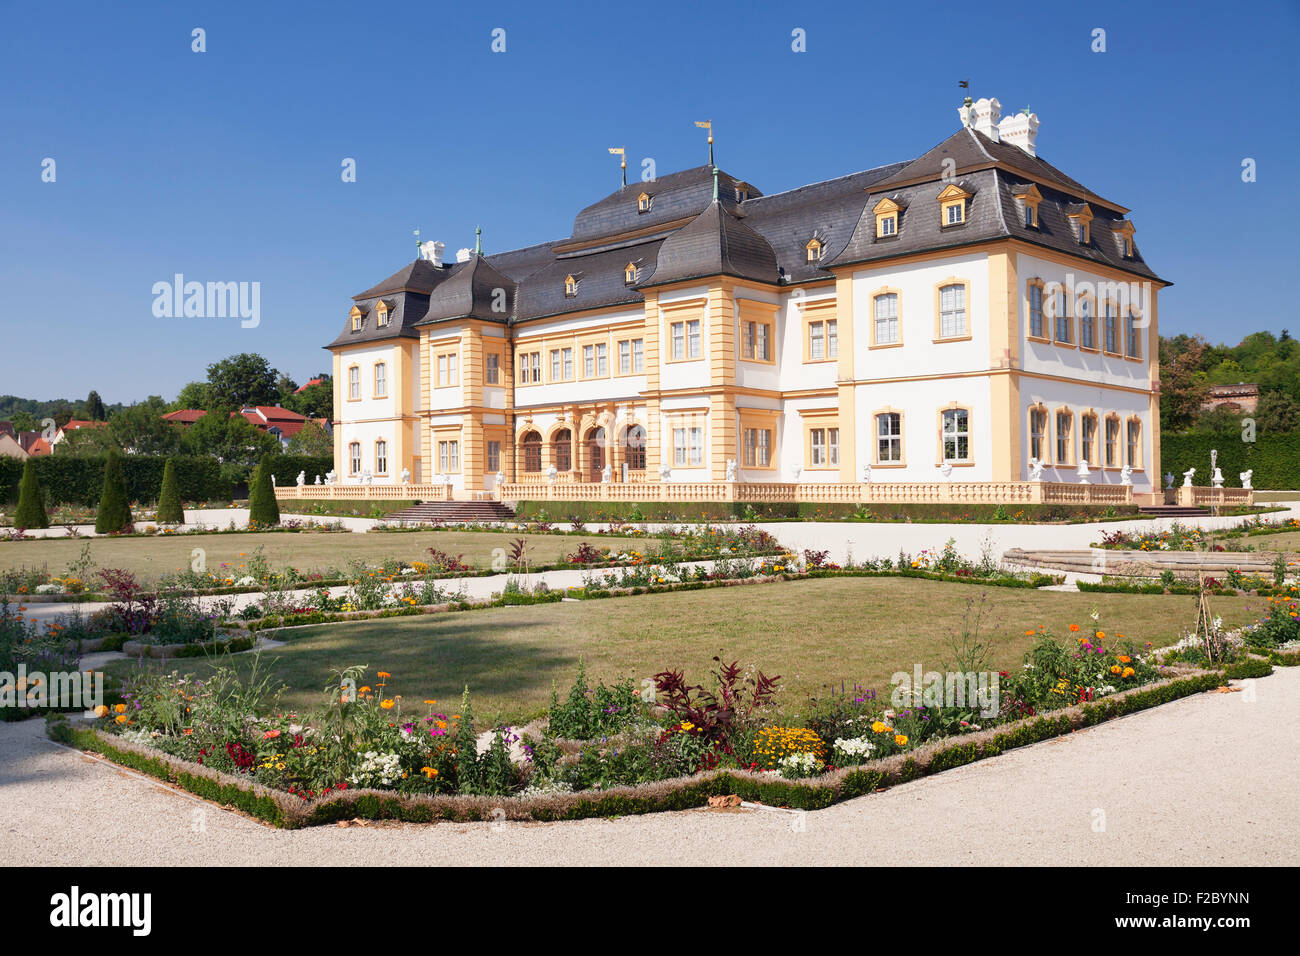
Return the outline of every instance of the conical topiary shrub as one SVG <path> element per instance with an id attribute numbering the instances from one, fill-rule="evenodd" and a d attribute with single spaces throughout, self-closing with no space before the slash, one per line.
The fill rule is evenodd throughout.
<path id="1" fill-rule="evenodd" d="M 125 478 L 121 457 L 116 451 L 110 450 L 105 464 L 103 490 L 96 518 L 95 531 L 102 534 L 119 532 L 131 526 L 131 513 L 127 497 Z"/>
<path id="2" fill-rule="evenodd" d="M 44 495 L 36 475 L 33 462 L 30 458 L 25 462 L 20 484 L 18 505 L 13 522 L 15 528 L 32 529 L 49 527 L 49 521 L 44 505 Z"/>
<path id="3" fill-rule="evenodd" d="M 267 455 L 262 458 L 254 473 L 250 489 L 250 524 L 265 527 L 278 525 L 280 521 L 280 513 L 271 478 L 271 456 Z"/>
<path id="4" fill-rule="evenodd" d="M 156 518 L 159 523 L 180 524 L 184 522 L 183 508 L 173 459 L 168 458 L 165 463 L 161 489 L 158 501 Z"/>

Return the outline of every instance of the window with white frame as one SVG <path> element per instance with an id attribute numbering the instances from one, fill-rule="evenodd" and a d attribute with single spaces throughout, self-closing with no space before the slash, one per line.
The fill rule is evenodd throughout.
<path id="1" fill-rule="evenodd" d="M 673 428 L 673 459 L 674 467 L 697 467 L 703 464 L 703 455 L 704 428 L 696 426 L 683 426 Z"/>
<path id="2" fill-rule="evenodd" d="M 459 440 L 439 440 L 438 445 L 438 459 L 440 471 L 445 474 L 459 472 Z"/>
<path id="3" fill-rule="evenodd" d="M 875 296 L 874 307 L 875 344 L 880 345 L 895 344 L 899 342 L 899 328 L 898 295 L 894 293 L 886 293 Z"/>
<path id="4" fill-rule="evenodd" d="M 351 474 L 358 474 L 361 470 L 361 446 L 359 442 L 351 442 L 349 445 L 349 461 Z"/>
<path id="5" fill-rule="evenodd" d="M 962 462 L 970 460 L 969 437 L 969 413 L 966 408 L 943 410 L 942 419 L 943 460 L 947 462 L 951 461 Z"/>
<path id="6" fill-rule="evenodd" d="M 500 383 L 500 356 L 495 353 L 488 353 L 485 358 L 485 378 L 486 384 L 496 385 Z"/>
<path id="7" fill-rule="evenodd" d="M 387 397 L 388 392 L 386 368 L 386 363 L 380 362 L 375 364 L 374 369 L 374 396 L 377 398 Z"/>
<path id="8" fill-rule="evenodd" d="M 619 374 L 632 374 L 644 372 L 644 342 L 641 338 L 631 340 L 623 340 L 618 343 Z"/>
<path id="9" fill-rule="evenodd" d="M 877 464 L 902 463 L 901 413 L 882 413 L 875 416 L 876 422 L 877 444 Z"/>
<path id="10" fill-rule="evenodd" d="M 1072 463 L 1071 447 L 1073 415 L 1067 411 L 1061 410 L 1056 413 L 1056 462 L 1061 465 L 1067 465 Z"/>
<path id="11" fill-rule="evenodd" d="M 493 473 L 499 471 L 501 466 L 500 461 L 500 442 L 495 440 L 491 440 L 487 442 L 486 467 L 486 472 Z"/>
<path id="12" fill-rule="evenodd" d="M 541 379 L 540 352 L 535 352 L 519 353 L 519 378 L 520 384 L 531 384 L 540 383 Z"/>
<path id="13" fill-rule="evenodd" d="M 954 283 L 940 287 L 940 338 L 960 337 L 967 335 L 966 285 Z"/>
<path id="14" fill-rule="evenodd" d="M 1125 322 L 1126 348 L 1126 356 L 1133 358 L 1141 357 L 1140 342 L 1138 331 L 1137 317 L 1133 311 L 1129 310 Z"/>
<path id="15" fill-rule="evenodd" d="M 1119 467 L 1119 452 L 1118 447 L 1120 424 L 1118 418 L 1108 418 L 1105 423 L 1105 467 Z"/>
<path id="16" fill-rule="evenodd" d="M 445 353 L 437 356 L 437 372 L 436 381 L 437 387 L 446 387 L 455 386 L 458 382 L 458 356 L 454 353 Z"/>
<path id="17" fill-rule="evenodd" d="M 1117 319 L 1114 304 L 1108 301 L 1105 305 L 1104 326 L 1104 351 L 1111 353 L 1118 353 Z"/>
<path id="18" fill-rule="evenodd" d="M 837 466 L 839 462 L 839 428 L 823 428 L 819 427 L 810 429 L 810 467 L 824 467 Z"/>
<path id="19" fill-rule="evenodd" d="M 1099 461 L 1095 458 L 1096 426 L 1097 422 L 1095 416 L 1087 415 L 1082 418 L 1080 438 L 1081 444 L 1081 460 L 1095 466 Z"/>
<path id="20" fill-rule="evenodd" d="M 1043 305 L 1043 287 L 1036 283 L 1029 286 L 1029 335 L 1036 337 L 1045 337 L 1045 331 Z"/>
<path id="21" fill-rule="evenodd" d="M 1081 347 L 1090 349 L 1095 348 L 1095 325 L 1091 300 L 1084 297 L 1078 300 L 1079 342 Z"/>
<path id="22" fill-rule="evenodd" d="M 550 351 L 551 371 L 551 381 L 569 381 L 573 379 L 574 372 L 573 361 L 573 349 L 569 347 L 560 349 L 554 349 Z"/>
<path id="23" fill-rule="evenodd" d="M 353 400 L 359 400 L 361 397 L 360 370 L 358 366 L 351 366 L 348 371 L 349 393 L 349 398 Z"/>
<path id="24" fill-rule="evenodd" d="M 1066 293 L 1062 290 L 1054 294 L 1053 300 L 1056 312 L 1055 319 L 1056 341 L 1067 343 L 1071 342 L 1070 316 L 1068 310 Z"/>
<path id="25" fill-rule="evenodd" d="M 771 361 L 771 326 L 768 322 L 746 321 L 742 323 L 742 358 L 761 361 Z"/>
<path id="26" fill-rule="evenodd" d="M 1139 420 L 1132 419 L 1127 422 L 1126 436 L 1127 452 L 1127 463 L 1131 469 L 1141 468 L 1141 424 Z"/>
<path id="27" fill-rule="evenodd" d="M 384 440 L 378 440 L 375 445 L 375 470 L 377 474 L 386 474 L 388 471 L 388 455 L 387 442 Z"/>

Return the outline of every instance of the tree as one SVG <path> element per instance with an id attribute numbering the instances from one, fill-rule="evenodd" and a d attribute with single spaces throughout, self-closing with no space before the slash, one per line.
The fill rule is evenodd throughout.
<path id="1" fill-rule="evenodd" d="M 1207 389 L 1202 372 L 1202 363 L 1208 345 L 1201 339 L 1197 338 L 1180 343 L 1181 347 L 1167 363 L 1162 362 L 1161 379 L 1161 428 L 1169 430 L 1180 430 L 1189 427 L 1198 415 Z"/>
<path id="2" fill-rule="evenodd" d="M 315 421 L 308 420 L 296 435 L 290 438 L 286 450 L 287 454 L 333 457 L 333 436 Z"/>
<path id="3" fill-rule="evenodd" d="M 23 529 L 44 528 L 50 527 L 44 504 L 44 495 L 37 478 L 33 461 L 29 457 L 25 462 L 20 485 L 18 507 L 13 519 L 14 527 Z"/>
<path id="4" fill-rule="evenodd" d="M 275 437 L 256 428 L 241 415 L 222 411 L 211 411 L 180 432 L 181 446 L 187 454 L 214 457 L 224 464 L 233 463 L 250 469 L 265 455 L 279 451 L 279 442 Z"/>
<path id="5" fill-rule="evenodd" d="M 268 454 L 263 456 L 254 474 L 250 488 L 250 513 L 249 518 L 250 526 L 268 527 L 278 525 L 280 521 L 280 513 L 271 478 L 272 457 Z"/>
<path id="6" fill-rule="evenodd" d="M 85 414 L 88 420 L 98 422 L 107 420 L 107 412 L 101 397 L 96 390 L 91 390 L 89 393 L 85 403 Z"/>
<path id="7" fill-rule="evenodd" d="M 175 401 L 171 403 L 170 411 L 176 411 L 187 409 L 209 409 L 211 405 L 211 393 L 210 386 L 205 382 L 189 382 L 180 391 Z"/>
<path id="8" fill-rule="evenodd" d="M 1277 391 L 1268 391 L 1261 395 L 1254 415 L 1259 431 L 1273 433 L 1296 431 L 1300 426 L 1300 404 L 1288 393 Z"/>
<path id="9" fill-rule="evenodd" d="M 236 409 L 249 406 L 274 404 L 278 399 L 278 373 L 265 358 L 255 353 L 241 353 L 209 365 L 207 369 L 213 403 Z"/>
<path id="10" fill-rule="evenodd" d="M 287 397 L 282 403 L 283 407 L 311 418 L 331 418 L 333 414 L 333 385 L 331 376 L 324 374 L 314 377 L 322 379 L 319 383 L 306 386 L 301 391 Z"/>
<path id="11" fill-rule="evenodd" d="M 162 484 L 158 501 L 156 518 L 159 523 L 182 524 L 184 520 L 184 513 L 173 459 L 169 457 L 165 462 Z"/>
<path id="12" fill-rule="evenodd" d="M 298 385 L 291 377 L 283 373 L 279 373 L 277 380 L 278 405 L 284 406 L 284 402 L 297 391 Z"/>
<path id="13" fill-rule="evenodd" d="M 111 417 L 108 429 L 118 447 L 127 453 L 145 455 L 165 455 L 174 453 L 180 446 L 179 426 L 162 418 L 167 406 L 160 396 L 150 396 L 146 401 L 129 406 Z"/>
<path id="14" fill-rule="evenodd" d="M 131 525 L 131 512 L 127 498 L 125 476 L 121 457 L 115 450 L 111 450 L 106 461 L 104 471 L 104 485 L 96 517 L 95 530 L 99 534 L 115 533 L 123 530 Z"/>

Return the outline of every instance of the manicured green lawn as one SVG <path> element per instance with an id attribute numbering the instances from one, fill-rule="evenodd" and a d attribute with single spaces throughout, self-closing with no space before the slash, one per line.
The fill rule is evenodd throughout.
<path id="1" fill-rule="evenodd" d="M 352 559 L 363 559 L 374 564 L 386 558 L 417 560 L 427 558 L 427 549 L 434 546 L 475 566 L 490 567 L 494 548 L 508 549 L 512 541 L 521 536 L 528 541 L 528 553 L 533 564 L 548 564 L 562 560 L 586 539 L 597 547 L 647 549 L 659 543 L 655 540 L 614 538 L 604 536 L 530 535 L 506 533 L 441 531 L 388 533 L 284 533 L 69 539 L 60 538 L 20 542 L 0 542 L 0 568 L 45 566 L 52 574 L 61 574 L 89 543 L 91 559 L 98 568 L 126 568 L 145 583 L 191 565 L 193 549 L 204 549 L 208 569 L 216 569 L 226 563 L 236 570 L 260 545 L 273 569 L 291 565 L 303 571 L 343 568 Z"/>
<path id="2" fill-rule="evenodd" d="M 996 636 L 995 667 L 1017 667 L 1034 640 L 1024 632 L 1042 625 L 1069 641 L 1071 622 L 1086 628 L 1093 607 L 1100 609 L 1103 630 L 1142 645 L 1171 643 L 1194 624 L 1197 604 L 1194 596 L 1090 594 L 994 588 L 895 578 L 838 578 L 478 611 L 303 628 L 272 634 L 288 645 L 263 653 L 278 678 L 291 687 L 283 701 L 296 709 L 315 704 L 332 671 L 356 663 L 393 674 L 388 692 L 416 705 L 430 696 L 453 708 L 467 683 L 479 717 L 517 721 L 539 714 L 546 707 L 553 681 L 564 696 L 582 657 L 592 682 L 627 675 L 639 681 L 667 668 L 684 668 L 689 679 L 702 682 L 715 653 L 781 676 L 788 708 L 827 685 L 858 681 L 887 698 L 891 673 L 921 664 L 925 670 L 940 670 L 951 659 L 950 640 L 961 628 L 968 604 L 986 595 L 982 629 Z M 1263 599 L 1214 598 L 1213 609 L 1231 626 L 1257 617 Z M 208 664 L 190 659 L 167 667 L 200 674 Z M 120 677 L 137 665 L 118 661 L 107 669 Z M 247 669 L 250 654 L 233 659 Z"/>

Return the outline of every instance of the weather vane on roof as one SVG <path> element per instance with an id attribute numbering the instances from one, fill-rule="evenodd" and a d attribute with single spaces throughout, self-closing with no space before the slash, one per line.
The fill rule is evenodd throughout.
<path id="1" fill-rule="evenodd" d="M 475 255 L 482 256 L 481 227 L 476 226 L 476 242 Z"/>
<path id="2" fill-rule="evenodd" d="M 421 247 L 421 243 L 420 239 L 421 231 L 418 227 L 414 231 L 414 235 L 417 247 L 417 258 Z"/>
<path id="3" fill-rule="evenodd" d="M 622 174 L 622 187 L 626 187 L 626 170 L 627 166 L 626 162 L 625 147 L 609 147 L 608 152 L 613 155 L 619 155 L 621 159 L 620 163 Z"/>
<path id="4" fill-rule="evenodd" d="M 709 161 L 708 164 L 710 167 L 714 166 L 714 159 L 713 146 L 714 140 L 712 130 L 712 123 L 710 119 L 705 121 L 695 121 L 695 126 L 699 128 L 703 128 L 708 130 Z"/>

